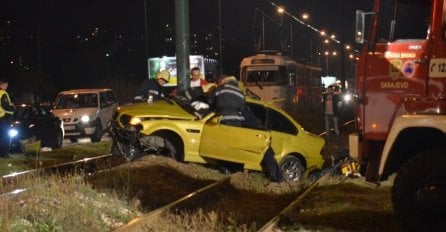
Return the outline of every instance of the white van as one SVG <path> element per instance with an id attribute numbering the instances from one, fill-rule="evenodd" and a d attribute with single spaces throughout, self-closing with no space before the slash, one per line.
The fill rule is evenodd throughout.
<path id="1" fill-rule="evenodd" d="M 77 89 L 60 92 L 57 96 L 53 110 L 53 113 L 62 120 L 65 132 L 65 138 L 69 138 L 73 142 L 77 141 L 77 138 L 86 137 L 90 137 L 92 142 L 100 142 L 104 131 L 107 130 L 113 113 L 118 106 L 117 98 L 114 92 L 110 89 Z"/>

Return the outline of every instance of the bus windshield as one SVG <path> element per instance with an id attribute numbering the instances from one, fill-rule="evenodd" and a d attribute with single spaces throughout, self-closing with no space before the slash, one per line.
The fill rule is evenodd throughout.
<path id="1" fill-rule="evenodd" d="M 258 85 L 287 85 L 286 72 L 286 67 L 282 66 L 274 66 L 276 67 L 265 68 L 267 67 L 257 68 L 251 67 L 245 68 L 244 73 L 244 79 L 242 76 L 242 80 L 245 85 L 249 86 Z"/>

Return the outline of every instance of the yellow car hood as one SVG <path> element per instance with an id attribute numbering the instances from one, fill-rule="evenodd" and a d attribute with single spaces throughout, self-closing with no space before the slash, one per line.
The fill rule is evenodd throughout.
<path id="1" fill-rule="evenodd" d="M 142 103 L 135 103 L 127 105 L 121 106 L 118 108 L 118 112 L 125 112 L 126 115 L 132 116 L 136 116 L 141 118 L 148 117 L 160 117 L 190 120 L 196 119 L 196 116 L 182 108 L 178 104 L 173 101 L 167 100 L 159 100 L 152 103 L 140 102 Z"/>

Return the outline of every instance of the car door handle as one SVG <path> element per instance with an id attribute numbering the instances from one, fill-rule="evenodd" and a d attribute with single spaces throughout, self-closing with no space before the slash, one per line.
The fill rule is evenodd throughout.
<path id="1" fill-rule="evenodd" d="M 266 136 L 262 134 L 257 134 L 256 137 L 261 138 L 265 138 Z"/>

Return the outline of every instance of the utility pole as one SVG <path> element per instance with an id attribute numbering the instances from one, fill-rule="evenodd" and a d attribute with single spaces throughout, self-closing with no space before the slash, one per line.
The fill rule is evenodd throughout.
<path id="1" fill-rule="evenodd" d="M 148 60 L 148 25 L 148 17 L 147 0 L 144 0 L 144 32 L 145 50 L 145 55 L 146 63 Z M 146 73 L 148 78 L 149 70 L 149 66 L 147 63 L 147 71 Z"/>
<path id="2" fill-rule="evenodd" d="M 175 33 L 176 55 L 177 77 L 177 87 L 180 92 L 185 90 L 190 87 L 190 80 L 189 76 L 190 62 L 189 58 L 190 56 L 190 48 L 189 15 L 189 0 L 175 0 Z"/>

